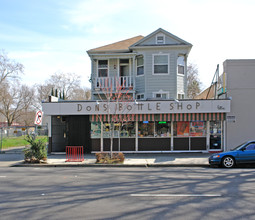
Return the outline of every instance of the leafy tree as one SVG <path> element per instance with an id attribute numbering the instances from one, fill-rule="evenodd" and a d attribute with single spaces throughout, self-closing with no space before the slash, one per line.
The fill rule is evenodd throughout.
<path id="1" fill-rule="evenodd" d="M 187 94 L 188 98 L 193 99 L 201 92 L 201 83 L 198 77 L 198 70 L 197 65 L 193 64 L 189 64 L 187 68 Z"/>

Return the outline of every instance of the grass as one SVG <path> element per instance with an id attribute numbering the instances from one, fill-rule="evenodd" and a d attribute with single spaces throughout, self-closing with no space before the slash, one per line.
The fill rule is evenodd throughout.
<path id="1" fill-rule="evenodd" d="M 25 146 L 29 144 L 25 139 L 25 136 L 21 136 L 19 137 L 15 137 L 3 138 L 2 141 L 2 149 L 5 149 L 13 147 Z M 38 139 L 42 139 L 46 142 L 48 141 L 47 136 L 37 136 Z M 1 142 L 0 145 L 1 147 Z"/>

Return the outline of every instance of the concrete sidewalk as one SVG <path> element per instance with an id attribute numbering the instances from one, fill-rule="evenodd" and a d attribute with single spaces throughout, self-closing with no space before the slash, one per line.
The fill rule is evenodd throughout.
<path id="1" fill-rule="evenodd" d="M 117 164 L 112 166 L 120 166 L 209 166 L 208 159 L 210 154 L 204 153 L 167 153 L 148 154 L 137 153 L 133 154 L 125 154 L 125 159 L 123 164 Z M 48 156 L 47 163 L 53 165 L 57 165 L 68 166 L 73 165 L 96 166 L 110 166 L 107 164 L 95 164 L 96 160 L 94 154 L 84 154 L 84 162 L 66 162 L 65 163 L 66 159 L 65 155 L 58 154 Z"/>
<path id="2" fill-rule="evenodd" d="M 159 153 L 145 154 L 143 153 L 125 154 L 125 160 L 123 164 L 115 164 L 111 165 L 107 164 L 95 164 L 96 160 L 94 154 L 84 154 L 84 162 L 66 162 L 66 156 L 64 153 L 60 154 L 54 154 L 48 155 L 47 163 L 37 164 L 25 164 L 23 160 L 24 158 L 22 151 L 24 147 L 18 147 L 20 148 L 15 148 L 4 150 L 0 156 L 0 166 L 93 166 L 97 167 L 104 166 L 185 166 L 189 167 L 194 166 L 209 166 L 208 159 L 210 155 L 209 153 Z"/>

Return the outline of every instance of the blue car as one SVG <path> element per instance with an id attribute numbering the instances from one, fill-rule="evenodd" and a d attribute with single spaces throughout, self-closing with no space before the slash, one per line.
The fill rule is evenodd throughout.
<path id="1" fill-rule="evenodd" d="M 231 168 L 236 165 L 241 164 L 254 163 L 255 165 L 255 141 L 249 141 L 242 144 L 235 148 L 230 151 L 219 153 L 214 154 L 209 157 L 209 163 L 210 165 L 214 165 L 221 166 L 227 168 Z"/>

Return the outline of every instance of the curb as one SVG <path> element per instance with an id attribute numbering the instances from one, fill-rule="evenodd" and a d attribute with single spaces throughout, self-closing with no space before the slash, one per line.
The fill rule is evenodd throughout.
<path id="1" fill-rule="evenodd" d="M 211 165 L 203 164 L 129 164 L 131 165 L 125 164 L 32 164 L 19 163 L 11 165 L 11 167 L 119 167 L 147 167 L 145 168 L 152 167 L 208 167 Z"/>

